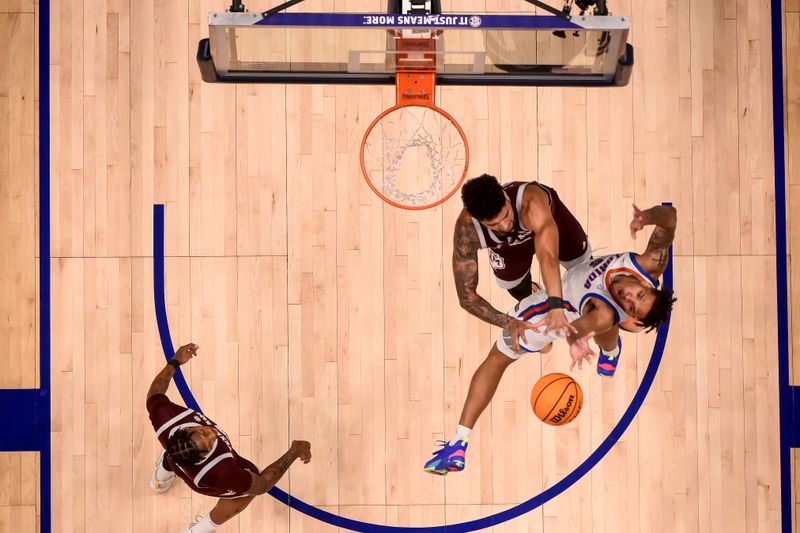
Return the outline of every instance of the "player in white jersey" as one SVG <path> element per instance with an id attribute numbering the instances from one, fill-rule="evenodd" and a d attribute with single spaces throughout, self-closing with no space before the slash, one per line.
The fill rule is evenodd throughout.
<path id="1" fill-rule="evenodd" d="M 655 299 L 655 293 L 647 289 L 656 289 L 660 284 L 637 262 L 635 253 L 628 252 L 598 257 L 567 270 L 562 279 L 562 286 L 564 297 L 564 307 L 571 323 L 581 318 L 581 311 L 593 299 L 607 306 L 613 314 L 613 327 L 632 318 L 640 325 L 645 325 L 624 302 L 618 302 L 612 294 L 612 290 L 616 290 L 618 298 L 622 299 L 626 282 L 633 282 L 640 296 Z M 504 354 L 515 359 L 526 353 L 542 351 L 549 343 L 564 337 L 555 333 L 547 334 L 534 330 L 527 330 L 526 338 L 520 343 L 520 353 L 513 351 L 508 334 L 503 334 L 497 348 Z M 547 295 L 538 291 L 520 302 L 508 314 L 518 319 L 530 322 L 542 314 L 543 308 L 542 304 L 546 303 Z M 618 336 L 617 328 L 613 328 L 613 338 Z"/>
<path id="2" fill-rule="evenodd" d="M 650 331 L 666 320 L 675 300 L 670 289 L 659 289 L 657 281 L 667 266 L 669 254 L 668 249 L 673 240 L 677 221 L 676 209 L 671 206 L 655 206 L 642 212 L 634 205 L 634 215 L 630 227 L 632 236 L 647 225 L 656 226 L 642 255 L 630 252 L 599 257 L 569 269 L 562 278 L 565 315 L 577 332 L 568 331 L 566 337 L 555 332 L 545 333 L 543 327 L 548 307 L 548 296 L 542 291 L 532 294 L 517 304 L 508 314 L 530 323 L 537 329 L 527 331 L 520 354 L 513 350 L 511 335 L 504 331 L 484 361 L 473 375 L 468 393 L 454 437 L 435 452 L 423 469 L 443 476 L 449 472 L 463 470 L 468 438 L 479 417 L 491 400 L 506 368 L 523 354 L 545 350 L 554 341 L 564 337 L 569 344 L 572 360 L 571 369 L 577 364 L 580 370 L 584 361 L 590 362 L 595 354 L 589 346 L 589 340 L 593 338 L 604 352 L 611 354 L 618 345 L 619 324 L 631 318 L 640 326 Z"/>

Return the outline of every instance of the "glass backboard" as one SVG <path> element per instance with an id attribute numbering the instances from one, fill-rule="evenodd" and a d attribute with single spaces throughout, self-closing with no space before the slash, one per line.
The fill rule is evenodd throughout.
<path id="1" fill-rule="evenodd" d="M 415 39 L 434 39 L 433 56 L 438 85 L 626 85 L 633 62 L 633 49 L 627 42 L 630 21 L 624 17 L 602 16 L 578 16 L 565 20 L 559 17 L 518 14 L 454 14 L 420 15 L 358 13 L 279 13 L 266 17 L 258 13 L 209 13 L 209 38 L 200 42 L 197 57 L 204 81 L 211 82 L 278 83 L 343 83 L 394 84 L 400 55 L 408 60 L 408 41 Z"/>

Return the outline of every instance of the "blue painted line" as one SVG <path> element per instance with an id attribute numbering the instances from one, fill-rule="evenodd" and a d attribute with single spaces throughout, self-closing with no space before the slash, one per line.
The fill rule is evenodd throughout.
<path id="1" fill-rule="evenodd" d="M 39 452 L 39 490 L 40 532 L 47 533 L 51 531 L 51 388 L 51 313 L 50 270 L 50 81 L 49 73 L 50 52 L 50 0 L 39 0 L 38 35 L 39 60 L 38 64 L 39 132 L 39 252 L 39 366 L 40 382 L 38 389 L 0 389 L 0 427 L 4 428 L 0 440 L 0 452 Z"/>
<path id="2" fill-rule="evenodd" d="M 800 409 L 796 408 L 800 405 L 800 387 L 796 386 L 787 386 L 788 392 L 787 396 L 790 408 L 787 412 L 782 411 L 780 416 L 788 418 L 788 424 L 792 430 L 787 439 L 786 445 L 790 448 L 800 448 L 800 424 Z"/>
<path id="3" fill-rule="evenodd" d="M 164 241 L 164 204 L 154 204 L 153 245 L 154 277 L 154 295 L 156 319 L 163 352 L 167 361 L 171 360 L 175 352 L 170 333 L 166 310 L 165 296 Z M 179 392 L 187 407 L 201 413 L 202 411 L 187 384 L 181 368 L 175 370 L 174 379 Z"/>
<path id="4" fill-rule="evenodd" d="M 49 411 L 49 395 L 41 389 L 1 389 L 0 394 L 0 427 L 4 428 L 0 448 L 1 452 L 18 451 L 37 451 L 41 450 L 43 439 L 49 439 L 50 426 Z"/>
<path id="5" fill-rule="evenodd" d="M 794 412 L 800 405 L 793 402 L 794 396 L 789 379 L 789 356 L 788 303 L 786 221 L 786 179 L 784 139 L 782 15 L 782 2 L 778 0 L 771 0 L 772 89 L 774 137 L 775 188 L 776 258 L 776 294 L 777 318 L 779 399 L 780 423 L 781 503 L 782 531 L 786 533 L 792 533 L 792 511 L 794 507 L 792 499 L 791 458 L 790 448 L 799 441 L 798 427 L 794 422 Z"/>
<path id="6" fill-rule="evenodd" d="M 306 503 L 274 486 L 268 493 L 279 501 L 304 514 L 337 527 L 364 532 L 436 532 L 449 533 L 473 531 L 497 525 L 533 510 L 565 491 L 587 473 L 606 455 L 627 429 L 640 409 L 655 379 L 664 351 L 669 330 L 670 318 L 658 328 L 654 349 L 641 383 L 633 399 L 618 423 L 600 445 L 583 463 L 553 486 L 523 503 L 499 513 L 472 521 L 443 526 L 411 527 L 390 526 L 359 521 L 333 514 Z M 173 355 L 164 303 L 163 235 L 164 225 L 164 205 L 154 205 L 154 279 L 157 322 L 167 360 Z M 181 395 L 188 407 L 200 410 L 192 394 L 185 382 L 179 383 L 175 380 Z M 669 264 L 664 274 L 664 287 L 673 288 L 673 266 L 672 247 L 669 248 Z"/>
<path id="7" fill-rule="evenodd" d="M 51 423 L 51 306 L 50 265 L 50 95 L 50 0 L 39 0 L 39 137 L 40 147 L 39 167 L 40 171 L 39 204 L 40 306 L 40 416 L 47 421 L 47 431 L 39 436 L 40 468 L 40 527 L 42 533 L 50 533 L 52 525 L 51 484 L 51 442 L 50 437 Z"/>

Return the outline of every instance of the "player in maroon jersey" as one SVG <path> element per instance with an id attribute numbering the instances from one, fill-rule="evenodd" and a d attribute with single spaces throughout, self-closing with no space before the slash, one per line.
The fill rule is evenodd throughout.
<path id="1" fill-rule="evenodd" d="M 247 507 L 257 495 L 263 494 L 273 487 L 297 458 L 308 464 L 311 458 L 310 443 L 306 441 L 293 441 L 288 451 L 265 469 L 261 471 L 250 461 L 240 456 L 233 448 L 225 432 L 203 414 L 170 401 L 165 394 L 176 369 L 197 355 L 198 346 L 190 343 L 179 348 L 173 357 L 154 379 L 147 394 L 147 409 L 158 439 L 165 450 L 159 458 L 151 480 L 151 487 L 159 494 L 169 489 L 177 474 L 193 491 L 220 499 L 210 513 L 187 526 L 181 533 L 209 533 Z"/>
<path id="2" fill-rule="evenodd" d="M 534 255 L 538 258 L 542 278 L 548 298 L 547 331 L 573 332 L 564 313 L 559 263 L 568 269 L 589 259 L 592 251 L 586 234 L 581 225 L 560 200 L 555 190 L 537 182 L 509 182 L 501 185 L 494 176 L 484 174 L 465 183 L 461 193 L 464 207 L 456 222 L 454 234 L 453 268 L 455 284 L 461 306 L 472 314 L 511 333 L 514 349 L 519 350 L 519 341 L 530 326 L 496 309 L 477 293 L 478 274 L 477 253 L 480 248 L 488 248 L 489 258 L 497 283 L 519 301 L 532 294 L 531 267 Z"/>

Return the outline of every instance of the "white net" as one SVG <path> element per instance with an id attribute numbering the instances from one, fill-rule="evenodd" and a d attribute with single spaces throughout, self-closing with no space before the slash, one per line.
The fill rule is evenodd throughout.
<path id="1" fill-rule="evenodd" d="M 379 194 L 393 203 L 408 207 L 422 208 L 436 205 L 448 196 L 460 183 L 465 173 L 467 162 L 467 144 L 460 131 L 452 121 L 435 108 L 420 106 L 403 106 L 395 109 L 385 115 L 367 134 L 362 155 L 362 160 L 366 177 Z"/>

